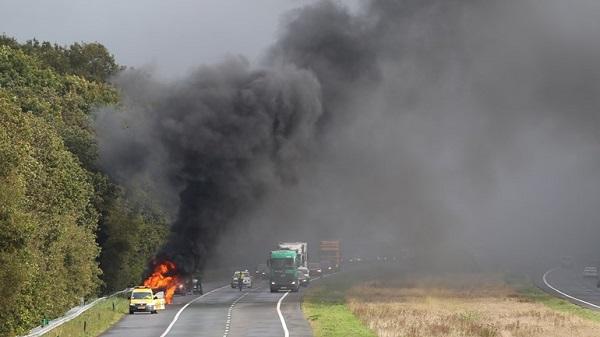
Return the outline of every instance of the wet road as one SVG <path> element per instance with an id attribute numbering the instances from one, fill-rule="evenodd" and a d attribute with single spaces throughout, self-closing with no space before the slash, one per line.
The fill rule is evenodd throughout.
<path id="1" fill-rule="evenodd" d="M 174 303 L 156 315 L 144 314 L 128 315 L 101 336 L 108 337 L 159 336 L 186 337 L 196 336 L 203 337 L 213 336 L 224 337 L 256 337 L 285 336 L 284 324 L 289 332 L 289 336 L 298 337 L 307 337 L 312 336 L 310 326 L 304 317 L 300 307 L 303 289 L 298 293 L 270 293 L 267 282 L 255 280 L 254 288 L 240 291 L 218 283 L 204 284 L 205 296 L 179 296 L 174 298 Z M 277 306 L 280 301 L 281 319 L 278 313 Z"/>

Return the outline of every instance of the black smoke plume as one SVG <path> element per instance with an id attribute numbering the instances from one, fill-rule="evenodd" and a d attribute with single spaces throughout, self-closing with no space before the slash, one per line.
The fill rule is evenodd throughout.
<path id="1" fill-rule="evenodd" d="M 104 139 L 103 156 L 115 176 L 122 182 L 140 175 L 149 174 L 143 184 L 157 184 L 164 189 L 155 193 L 165 199 L 175 198 L 177 206 L 169 240 L 160 255 L 173 260 L 185 271 L 190 272 L 202 267 L 204 258 L 229 221 L 245 209 L 252 207 L 273 184 L 294 181 L 294 164 L 311 146 L 317 122 L 322 113 L 319 84 L 311 73 L 291 66 L 254 70 L 242 59 L 232 59 L 218 66 L 201 68 L 184 80 L 168 85 L 154 82 L 146 76 L 135 72 L 124 75 L 117 81 L 125 96 L 123 121 L 119 117 L 122 112 L 106 111 L 100 115 L 98 122 L 100 132 L 110 132 L 111 139 Z"/>
<path id="2" fill-rule="evenodd" d="M 246 241 L 265 243 L 284 238 L 341 238 L 347 247 L 357 247 L 368 241 L 371 247 L 403 247 L 429 253 L 433 258 L 447 256 L 439 250 L 451 246 L 469 261 L 484 255 L 524 261 L 523 256 L 548 256 L 548 245 L 556 252 L 578 249 L 598 235 L 599 172 L 600 50 L 596 42 L 600 28 L 594 15 L 600 7 L 595 1 L 575 0 L 567 7 L 559 0 L 485 1 L 479 0 L 370 0 L 354 12 L 334 1 L 320 1 L 287 14 L 276 43 L 270 48 L 261 67 L 252 67 L 242 59 L 233 59 L 216 66 L 206 66 L 171 84 L 154 80 L 142 71 L 126 73 L 116 80 L 124 95 L 123 109 L 100 111 L 97 121 L 103 166 L 120 182 L 142 185 L 173 212 L 172 235 L 162 254 L 175 259 L 188 270 L 201 268 L 223 232 L 253 227 L 261 238 L 244 237 Z"/>

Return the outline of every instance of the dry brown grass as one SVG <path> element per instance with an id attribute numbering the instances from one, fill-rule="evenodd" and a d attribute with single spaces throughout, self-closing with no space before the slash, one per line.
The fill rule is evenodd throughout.
<path id="1" fill-rule="evenodd" d="M 454 275 L 441 278 L 418 278 L 397 280 L 392 282 L 372 282 L 352 288 L 348 294 L 348 306 L 361 320 L 381 337 L 460 337 L 472 336 L 485 337 L 569 337 L 573 336 L 592 337 L 600 336 L 600 324 L 568 313 L 558 312 L 519 294 L 498 277 L 477 275 Z"/>

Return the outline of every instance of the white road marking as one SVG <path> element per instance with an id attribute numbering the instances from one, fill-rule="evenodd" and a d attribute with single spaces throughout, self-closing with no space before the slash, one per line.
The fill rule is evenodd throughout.
<path id="1" fill-rule="evenodd" d="M 547 280 L 547 275 L 548 275 L 552 272 L 558 269 L 559 268 L 554 268 L 545 272 L 543 276 L 543 281 L 545 284 L 547 286 L 558 293 L 566 297 L 593 307 L 599 309 L 600 309 L 600 306 L 580 299 L 561 291 L 550 284 Z"/>
<path id="2" fill-rule="evenodd" d="M 228 285 L 221 287 L 212 290 L 200 296 L 193 299 L 183 306 L 176 314 L 171 322 L 167 328 L 160 336 L 161 337 L 165 337 L 170 331 L 182 312 L 191 304 L 201 298 L 212 293 L 230 286 Z"/>
<path id="3" fill-rule="evenodd" d="M 244 294 L 239 297 L 229 306 L 227 314 L 227 318 L 224 332 L 223 337 L 227 337 L 229 333 L 231 325 L 231 321 L 232 311 L 236 304 L 243 298 L 250 293 L 246 292 Z"/>
<path id="4" fill-rule="evenodd" d="M 281 322 L 284 332 L 284 337 L 289 337 L 289 332 L 284 318 L 281 311 L 281 304 L 283 300 L 289 293 L 289 291 L 288 291 L 284 293 L 284 294 L 279 300 L 277 303 L 277 312 Z"/>

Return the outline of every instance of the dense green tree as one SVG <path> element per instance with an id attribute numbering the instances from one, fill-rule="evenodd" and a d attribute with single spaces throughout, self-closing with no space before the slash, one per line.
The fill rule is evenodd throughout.
<path id="1" fill-rule="evenodd" d="M 72 75 L 61 76 L 50 68 L 44 67 L 42 63 L 21 51 L 5 46 L 0 46 L 0 87 L 4 88 L 12 93 L 23 111 L 29 111 L 44 118 L 53 125 L 62 137 L 69 150 L 73 152 L 87 169 L 93 169 L 97 152 L 94 133 L 91 123 L 90 113 L 93 108 L 98 106 L 117 103 L 118 97 L 116 90 L 104 83 L 92 82 L 80 77 Z"/>
<path id="2" fill-rule="evenodd" d="M 119 68 L 103 46 L 95 44 L 80 44 L 64 47 L 33 41 L 21 44 L 7 37 L 0 37 L 0 336 L 14 336 L 38 324 L 41 318 L 59 316 L 83 297 L 95 296 L 99 290 L 110 291 L 138 283 L 149 260 L 162 244 L 167 234 L 166 220 L 149 200 L 135 196 L 136 191 L 128 191 L 113 183 L 96 165 L 97 151 L 91 113 L 94 108 L 104 105 L 118 104 L 118 92 L 105 80 Z"/>
<path id="3" fill-rule="evenodd" d="M 61 75 L 76 75 L 91 81 L 101 82 L 105 82 L 124 68 L 116 63 L 113 55 L 100 43 L 75 43 L 69 46 L 62 46 L 48 42 L 41 42 L 35 39 L 20 44 L 14 39 L 0 34 L 0 46 L 5 45 L 14 49 L 18 49 L 35 58 Z"/>
<path id="4" fill-rule="evenodd" d="M 9 336 L 22 331 L 23 327 L 34 325 L 44 316 L 50 317 L 62 314 L 65 308 L 76 303 L 79 299 L 92 293 L 98 286 L 99 269 L 96 260 L 98 249 L 95 240 L 97 213 L 92 205 L 93 188 L 84 169 L 80 166 L 76 157 L 68 151 L 59 135 L 42 119 L 28 112 L 22 112 L 15 98 L 4 89 L 0 89 L 0 178 L 0 224 L 2 236 L 0 251 L 0 259 L 3 267 L 0 273 L 0 294 L 4 295 L 0 300 L 0 334 Z"/>
<path id="5" fill-rule="evenodd" d="M 147 214 L 134 207 L 130 206 L 123 198 L 112 199 L 102 225 L 101 235 L 103 248 L 100 261 L 104 273 L 103 278 L 106 283 L 106 290 L 110 292 L 132 286 L 138 285 L 148 265 L 150 259 L 163 244 L 168 233 L 162 217 L 153 216 L 154 213 Z"/>

